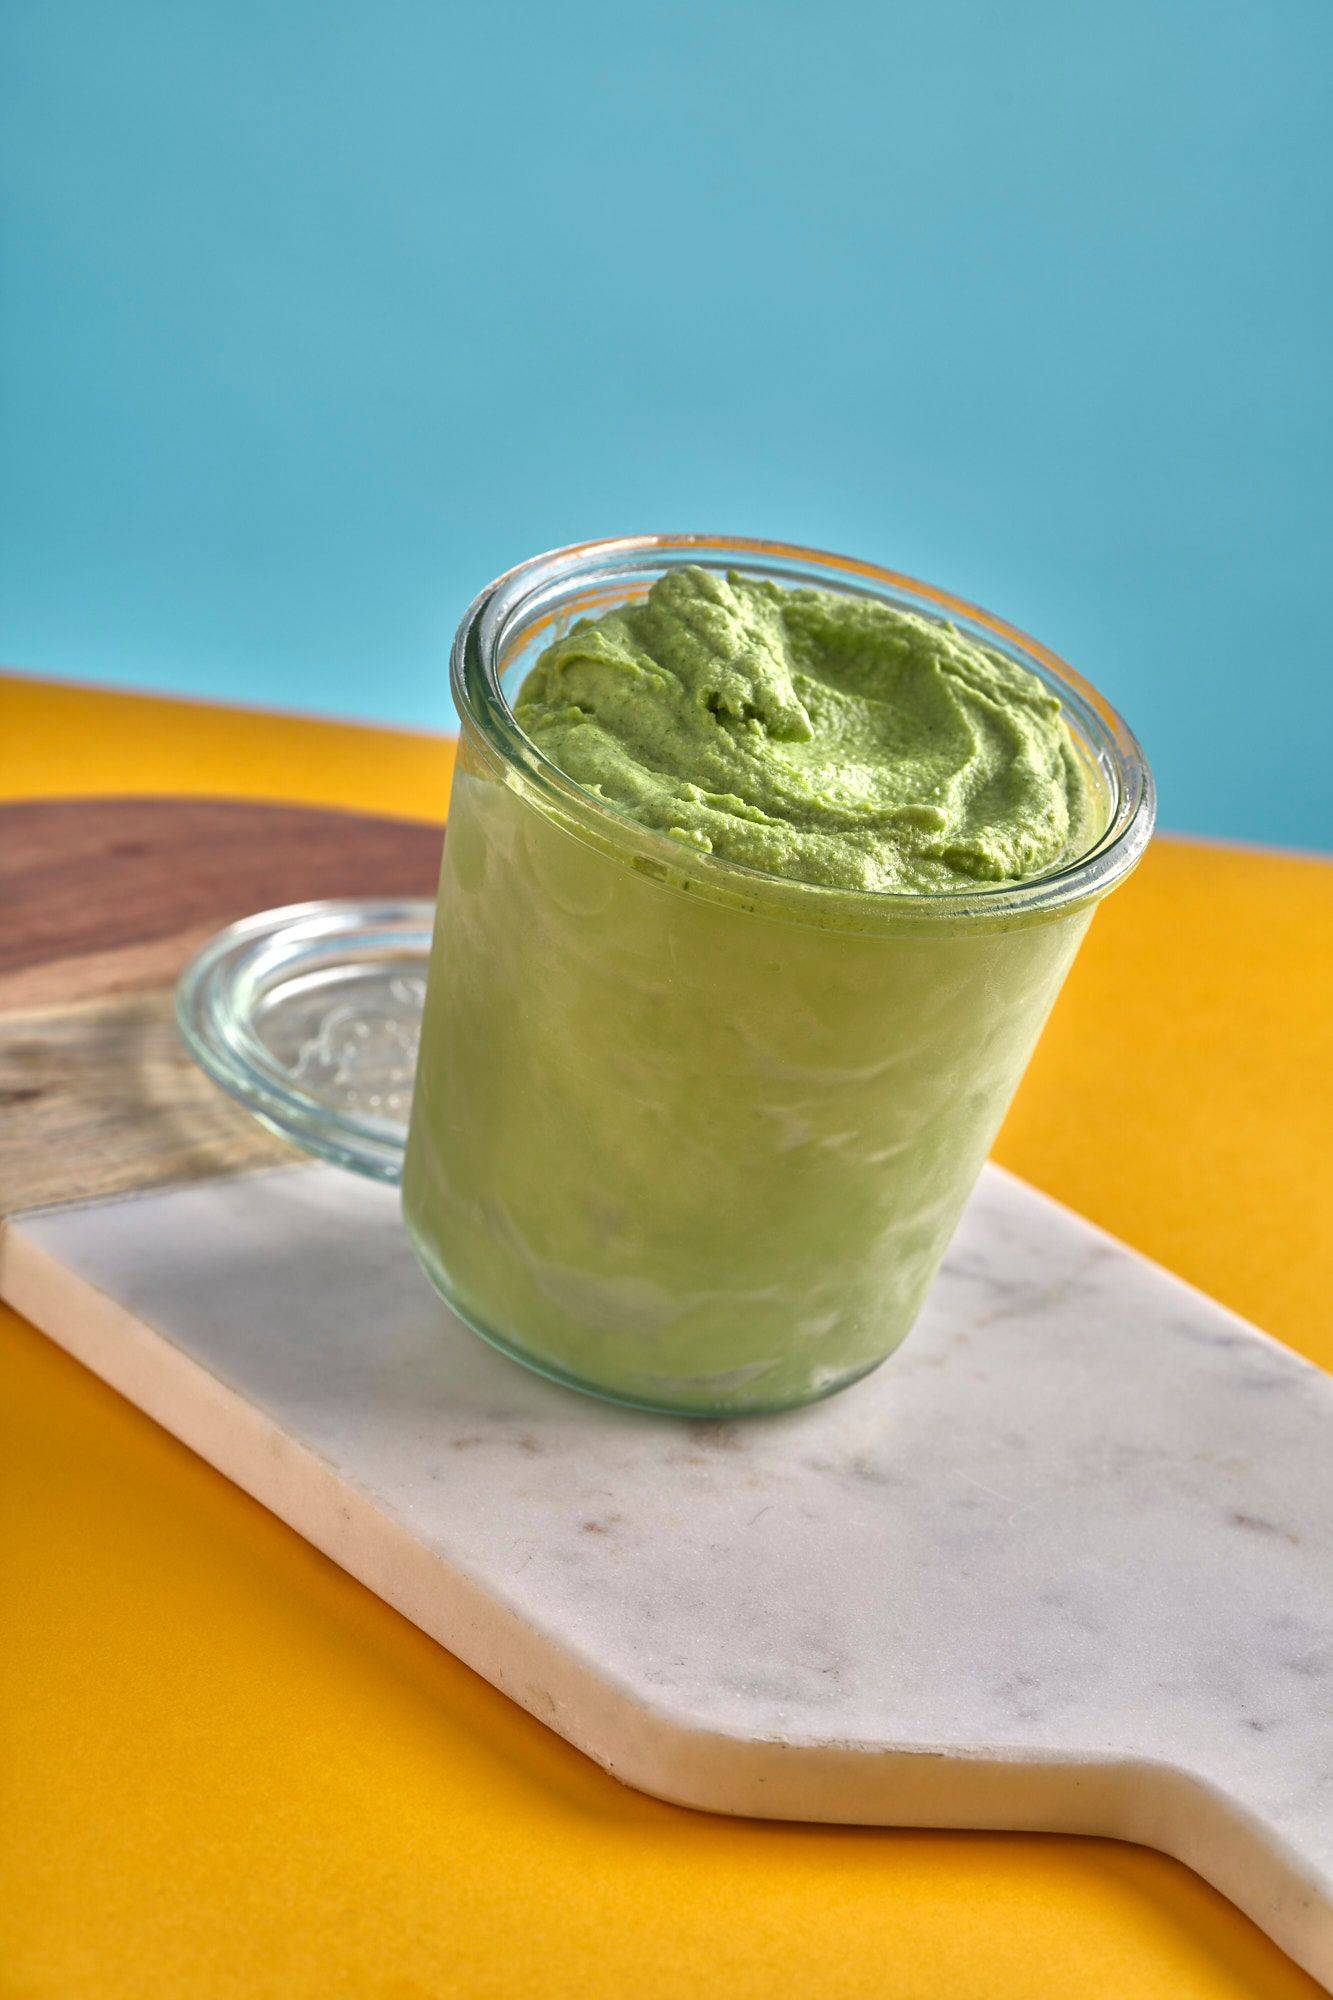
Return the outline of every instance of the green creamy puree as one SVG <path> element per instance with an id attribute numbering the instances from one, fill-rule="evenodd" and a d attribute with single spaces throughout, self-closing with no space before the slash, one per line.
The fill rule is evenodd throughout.
<path id="1" fill-rule="evenodd" d="M 942 625 L 869 599 L 720 574 L 690 565 L 661 576 L 645 599 L 580 623 L 544 651 L 519 693 L 514 712 L 528 736 L 569 778 L 619 811 L 696 849 L 794 880 L 853 889 L 935 892 L 1029 879 L 1077 856 L 1092 838 L 1093 800 L 1055 697 L 1033 673 Z"/>
<path id="2" fill-rule="evenodd" d="M 1092 912 L 1088 896 L 1040 908 L 959 904 L 944 891 L 1001 885 L 1050 870 L 1088 846 L 1108 805 L 1094 764 L 1081 759 L 1054 698 L 1034 675 L 950 629 L 853 593 L 800 589 L 685 566 L 661 577 L 644 600 L 573 627 L 540 655 L 514 705 L 522 729 L 569 778 L 612 808 L 590 840 L 465 724 L 450 809 L 403 1187 L 407 1227 L 436 1288 L 479 1332 L 559 1379 L 655 1409 L 711 1414 L 788 1408 L 850 1383 L 889 1354 L 911 1326 Z M 637 822 L 713 856 L 753 868 L 743 895 L 713 893 L 698 866 L 643 868 Z M 908 892 L 846 900 L 805 885 Z M 1003 1330 L 997 1327 L 988 1365 L 1002 1366 Z"/>

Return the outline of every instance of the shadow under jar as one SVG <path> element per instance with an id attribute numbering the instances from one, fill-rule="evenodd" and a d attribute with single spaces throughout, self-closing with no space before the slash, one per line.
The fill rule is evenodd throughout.
<path id="1" fill-rule="evenodd" d="M 774 544 L 682 535 L 587 544 L 527 562 L 473 604 L 455 640 L 452 681 L 463 728 L 445 849 L 403 1184 L 405 1217 L 421 1262 L 445 1299 L 486 1339 L 548 1376 L 615 1401 L 662 1411 L 716 1416 L 780 1410 L 833 1393 L 876 1367 L 908 1333 L 1099 899 L 1127 875 L 1147 844 L 1153 817 L 1152 783 L 1138 745 L 1108 704 L 1041 646 L 946 593 L 854 560 Z M 1086 855 L 1037 880 L 929 894 L 850 891 L 794 882 L 698 853 L 621 815 L 559 772 L 520 731 L 509 702 L 538 653 L 573 622 L 643 596 L 662 571 L 683 563 L 867 597 L 940 621 L 1032 670 L 1055 694 L 1101 810 L 1101 830 Z"/>

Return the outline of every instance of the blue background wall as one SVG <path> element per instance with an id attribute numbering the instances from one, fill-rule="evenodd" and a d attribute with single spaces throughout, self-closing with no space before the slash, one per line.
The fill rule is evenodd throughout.
<path id="1" fill-rule="evenodd" d="M 443 658 L 454 619 L 478 585 L 522 555 L 567 539 L 647 527 L 722 527 L 847 548 L 955 586 L 1043 636 L 1106 688 L 1149 744 L 1171 826 L 1308 846 L 1328 844 L 1329 679 L 1324 607 L 1330 547 L 1329 150 L 1323 95 L 1333 42 L 1328 0 L 1119 0 L 1111 7 L 1033 0 L 501 4 L 18 0 L 5 10 L 0 66 L 6 193 L 0 653 L 32 670 L 435 726 L 450 721 Z"/>

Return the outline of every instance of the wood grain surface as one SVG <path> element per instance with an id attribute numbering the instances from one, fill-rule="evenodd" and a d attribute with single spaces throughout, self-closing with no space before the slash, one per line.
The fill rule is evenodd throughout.
<path id="1" fill-rule="evenodd" d="M 216 929 L 256 910 L 320 897 L 354 895 L 429 896 L 434 893 L 442 834 L 439 825 L 340 812 L 215 799 L 38 800 L 0 806 L 0 1216 L 63 1202 L 212 1176 L 298 1157 L 202 1077 L 179 1040 L 173 1016 L 173 985 L 188 959 Z"/>

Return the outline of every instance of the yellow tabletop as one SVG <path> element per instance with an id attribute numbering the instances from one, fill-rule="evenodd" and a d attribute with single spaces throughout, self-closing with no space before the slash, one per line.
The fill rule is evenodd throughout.
<path id="1" fill-rule="evenodd" d="M 58 1350 L 0 1307 L 0 1995 L 46 2000 L 214 2000 L 214 1996 L 376 1996 L 376 2000 L 789 2000 L 1156 2000 L 1292 2000 L 1318 1991 L 1250 1923 L 1181 1866 L 1147 1851 L 1097 1840 L 796 1827 L 731 1821 L 662 1805 L 623 1788 L 444 1653 Z M 1326 1237 L 1333 1058 L 1326 1031 L 1333 978 L 1333 866 L 1314 859 L 1159 840 L 1137 877 L 1101 911 L 996 1150 L 1004 1163 L 1325 1365 L 1333 1364 Z M 164 791 L 260 796 L 440 817 L 447 792 L 451 746 L 425 737 L 17 681 L 0 682 L 0 791 L 12 795 Z"/>

